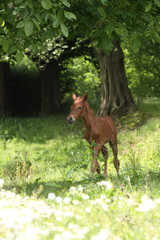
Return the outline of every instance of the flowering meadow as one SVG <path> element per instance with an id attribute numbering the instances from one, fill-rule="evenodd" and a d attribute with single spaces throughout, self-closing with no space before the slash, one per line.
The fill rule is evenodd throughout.
<path id="1" fill-rule="evenodd" d="M 145 240 L 160 240 L 160 189 L 159 185 L 160 177 L 160 118 L 157 114 L 152 116 L 142 113 L 137 113 L 117 120 L 118 134 L 118 141 L 119 157 L 121 165 L 120 172 L 120 177 L 117 177 L 113 164 L 113 156 L 109 146 L 108 173 L 108 178 L 104 180 L 103 175 L 96 175 L 93 177 L 90 172 L 91 154 L 87 144 L 83 138 L 84 127 L 81 121 L 76 123 L 72 128 L 67 125 L 63 116 L 42 119 L 38 118 L 26 119 L 1 119 L 0 126 L 0 234 L 0 240 L 31 240 L 42 239 L 67 240 L 71 239 L 104 240 L 110 239 L 121 240 L 136 239 Z M 100 155 L 99 160 L 102 171 L 104 167 L 103 157 Z"/>

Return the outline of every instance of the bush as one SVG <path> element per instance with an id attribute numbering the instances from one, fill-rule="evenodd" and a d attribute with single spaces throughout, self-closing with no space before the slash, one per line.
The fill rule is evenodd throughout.
<path id="1" fill-rule="evenodd" d="M 97 110 L 100 104 L 100 81 L 99 72 L 94 65 L 91 58 L 87 56 L 83 56 L 76 58 L 72 58 L 68 60 L 61 66 L 62 68 L 61 76 L 62 84 L 62 89 L 64 97 L 63 98 L 63 103 L 67 102 L 69 99 L 69 104 L 67 105 L 70 105 L 71 93 L 74 92 L 79 95 L 82 96 L 87 92 L 89 93 L 89 98 L 88 100 L 91 106 L 94 110 Z"/>

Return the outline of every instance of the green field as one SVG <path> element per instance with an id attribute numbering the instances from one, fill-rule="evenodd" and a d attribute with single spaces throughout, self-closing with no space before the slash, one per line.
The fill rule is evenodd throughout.
<path id="1" fill-rule="evenodd" d="M 109 146 L 108 172 L 109 176 L 108 179 L 104 179 L 102 175 L 97 175 L 93 178 L 90 172 L 91 156 L 87 142 L 83 139 L 84 131 L 83 123 L 81 120 L 72 127 L 68 126 L 66 120 L 66 116 L 55 116 L 47 118 L 26 118 L 22 119 L 8 118 L 4 118 L 0 119 L 0 179 L 4 180 L 4 183 L 0 180 L 0 187 L 2 187 L 0 194 L 0 239 L 35 239 L 53 239 L 57 240 L 64 239 L 89 239 L 93 240 L 120 239 L 156 240 L 160 238 L 160 186 L 159 188 L 160 177 L 160 109 L 153 104 L 150 108 L 145 105 L 141 105 L 138 112 L 116 120 L 118 131 L 118 145 L 120 165 L 120 178 L 117 177 L 113 164 L 113 155 Z M 101 165 L 101 170 L 103 170 L 103 158 L 100 154 L 99 160 Z"/>

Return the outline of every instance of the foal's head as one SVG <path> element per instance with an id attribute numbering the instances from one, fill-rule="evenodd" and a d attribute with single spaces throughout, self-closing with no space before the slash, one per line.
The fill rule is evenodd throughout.
<path id="1" fill-rule="evenodd" d="M 86 101 L 88 97 L 88 93 L 85 94 L 82 98 L 80 97 L 76 97 L 76 96 L 73 92 L 72 97 L 74 101 L 73 105 L 71 107 L 71 111 L 67 118 L 68 123 L 71 125 L 77 120 L 81 117 L 83 116 L 84 108 L 85 104 L 85 100 Z"/>

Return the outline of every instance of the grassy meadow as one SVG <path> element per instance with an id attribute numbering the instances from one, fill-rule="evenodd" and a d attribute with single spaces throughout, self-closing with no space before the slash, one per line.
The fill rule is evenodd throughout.
<path id="1" fill-rule="evenodd" d="M 151 104 L 147 103 L 139 106 L 138 111 L 134 113 L 116 120 L 118 132 L 118 145 L 120 165 L 120 177 L 117 177 L 113 164 L 113 155 L 109 145 L 108 171 L 109 177 L 105 180 L 102 175 L 97 175 L 93 178 L 90 172 L 90 166 L 92 158 L 87 142 L 83 139 L 84 133 L 84 126 L 81 120 L 71 127 L 66 123 L 66 116 L 55 116 L 47 118 L 23 118 L 19 119 L 11 118 L 0 118 L 0 239 L 18 240 L 53 239 L 58 240 L 79 239 L 104 240 L 108 239 L 123 240 L 133 239 L 144 240 L 156 240 L 160 239 L 160 138 L 160 104 Z M 104 167 L 103 157 L 100 154 L 99 159 L 102 172 Z"/>

